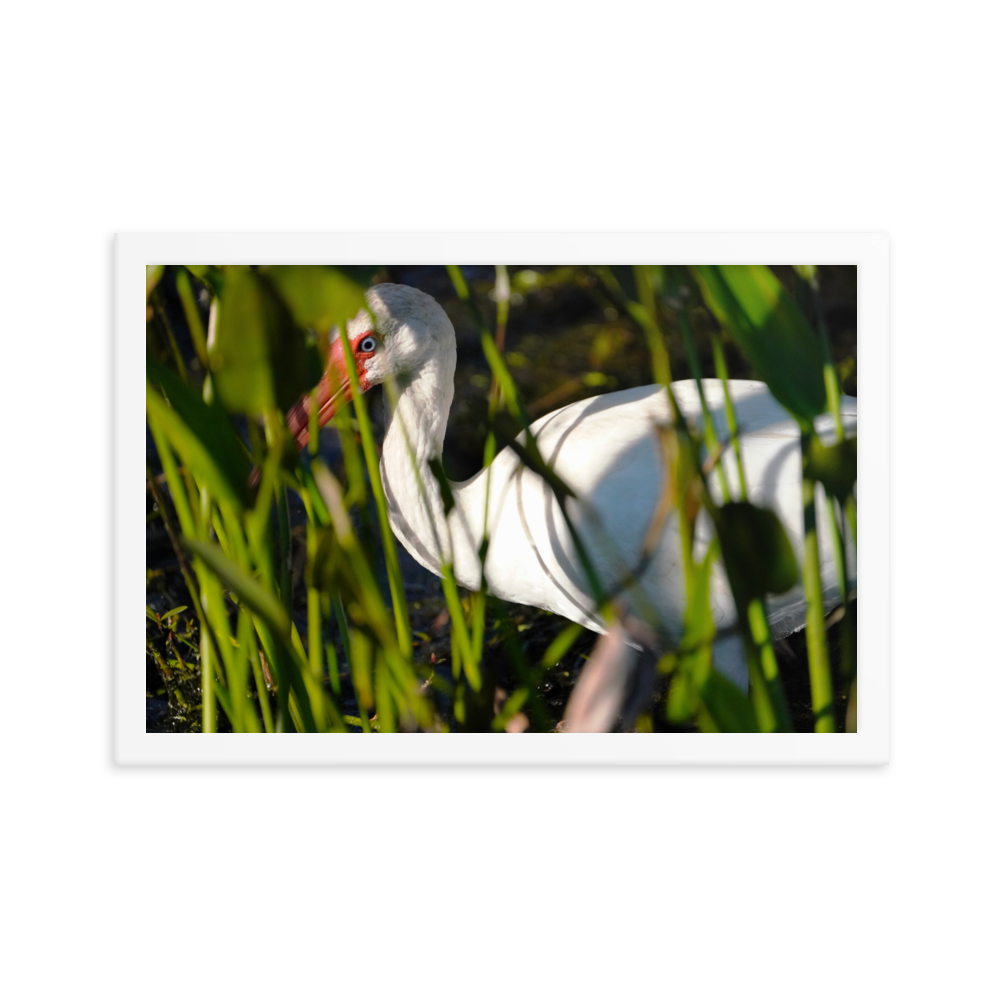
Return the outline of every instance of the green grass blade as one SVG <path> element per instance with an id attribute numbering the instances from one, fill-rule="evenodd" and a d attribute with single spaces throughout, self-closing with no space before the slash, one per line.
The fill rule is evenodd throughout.
<path id="1" fill-rule="evenodd" d="M 241 615 L 241 622 L 248 623 L 247 636 L 249 655 L 265 732 L 270 734 L 275 731 L 269 695 L 261 664 L 260 653 L 252 621 L 249 615 L 244 612 Z"/>
<path id="2" fill-rule="evenodd" d="M 550 644 L 543 655 L 540 665 L 545 669 L 550 669 L 556 665 L 570 649 L 582 633 L 584 627 L 577 623 L 569 623 Z"/>
<path id="3" fill-rule="evenodd" d="M 207 405 L 193 388 L 182 383 L 178 377 L 149 358 L 147 364 L 146 402 L 147 414 L 155 420 L 163 434 L 188 468 L 207 484 L 212 495 L 241 509 L 247 505 L 250 464 L 225 413 L 220 407 Z M 151 380 L 158 382 L 169 398 L 170 403 L 151 385 Z"/>
<path id="4" fill-rule="evenodd" d="M 202 689 L 202 733 L 211 733 L 216 731 L 216 720 L 214 671 L 213 652 L 207 629 L 202 628 L 200 639 L 201 646 L 200 653 Z"/>
<path id="5" fill-rule="evenodd" d="M 804 525 L 805 525 L 803 579 L 807 608 L 806 631 L 813 708 L 816 719 L 816 732 L 835 732 L 835 723 L 832 681 L 827 643 L 819 555 L 815 498 L 816 482 L 803 474 L 802 489 Z M 807 452 L 807 442 L 803 440 L 803 453 Z"/>
<path id="6" fill-rule="evenodd" d="M 187 271 L 178 267 L 176 275 L 176 289 L 181 302 L 194 348 L 205 372 L 209 371 L 207 343 L 206 333 L 201 318 Z"/>
<path id="7" fill-rule="evenodd" d="M 220 548 L 212 543 L 184 536 L 183 543 L 188 549 L 201 558 L 210 569 L 254 612 L 266 621 L 278 635 L 290 636 L 291 619 L 279 598 L 239 568 L 237 564 L 223 554 Z"/>
<path id="8" fill-rule="evenodd" d="M 473 691 L 479 692 L 483 684 L 478 661 L 473 653 L 472 640 L 466 622 L 455 579 L 450 565 L 443 567 L 442 585 L 449 613 L 453 640 L 457 648 L 456 662 L 460 663 Z"/>
<path id="9" fill-rule="evenodd" d="M 705 443 L 709 453 L 713 454 L 720 448 L 713 418 L 705 397 L 700 364 L 694 340 L 694 336 L 686 312 L 677 313 L 689 361 L 696 383 L 703 415 L 703 431 Z M 728 502 L 731 497 L 723 463 L 719 461 L 716 467 L 718 481 L 724 502 Z"/>
<path id="10" fill-rule="evenodd" d="M 791 720 L 768 625 L 763 599 L 755 598 L 749 602 L 746 612 L 755 653 L 755 659 L 759 666 L 768 697 L 767 724 L 758 716 L 761 731 L 792 732 Z"/>
<path id="11" fill-rule="evenodd" d="M 727 426 L 736 462 L 740 486 L 740 500 L 748 500 L 748 494 L 739 435 L 739 430 L 729 388 L 729 377 L 721 338 L 717 334 L 712 334 L 712 346 L 716 377 L 722 381 L 725 403 Z"/>

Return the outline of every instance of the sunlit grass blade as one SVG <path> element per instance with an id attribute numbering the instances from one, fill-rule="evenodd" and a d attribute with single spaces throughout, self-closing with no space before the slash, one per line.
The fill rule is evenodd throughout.
<path id="1" fill-rule="evenodd" d="M 200 644 L 201 642 L 200 655 L 202 691 L 202 733 L 211 733 L 216 731 L 216 717 L 215 707 L 216 697 L 214 676 L 214 660 L 211 642 L 208 629 L 203 627 L 201 631 Z"/>
<path id="2" fill-rule="evenodd" d="M 183 541 L 186 547 L 201 558 L 212 570 L 250 609 L 261 617 L 280 635 L 290 635 L 291 621 L 285 608 L 276 595 L 266 589 L 256 580 L 246 574 L 231 560 L 224 555 L 219 547 L 206 541 L 185 537 Z"/>
<path id="3" fill-rule="evenodd" d="M 834 732 L 836 727 L 834 712 L 832 680 L 829 662 L 820 567 L 815 496 L 817 483 L 803 473 L 802 494 L 804 525 L 804 548 L 803 581 L 807 605 L 806 632 L 815 727 L 817 732 Z M 808 452 L 808 444 L 804 439 L 802 447 L 803 455 Z"/>
<path id="4" fill-rule="evenodd" d="M 663 672 L 673 674 L 667 701 L 667 718 L 674 723 L 685 723 L 700 710 L 701 692 L 712 670 L 712 643 L 716 633 L 711 601 L 711 571 L 719 553 L 719 541 L 713 538 L 700 562 L 692 566 L 692 589 L 688 594 L 683 623 L 684 629 L 679 646 L 660 660 L 659 669 Z"/>
<path id="5" fill-rule="evenodd" d="M 792 730 L 791 720 L 770 632 L 763 598 L 757 597 L 749 602 L 746 612 L 753 649 L 751 662 L 760 670 L 761 680 L 767 691 L 766 709 L 758 710 L 758 721 L 761 731 L 776 731 L 787 732 Z"/>
<path id="6" fill-rule="evenodd" d="M 583 632 L 583 626 L 574 622 L 565 626 L 548 647 L 543 655 L 541 662 L 542 669 L 551 669 L 563 658 Z"/>
<path id="7" fill-rule="evenodd" d="M 671 371 L 669 352 L 657 319 L 655 290 L 649 266 L 636 265 L 633 269 L 640 302 L 629 301 L 628 306 L 630 313 L 639 324 L 645 335 L 652 363 L 654 377 L 662 386 L 669 386 L 673 381 Z M 674 409 L 673 415 L 676 422 L 680 415 Z"/>
<path id="8" fill-rule="evenodd" d="M 374 694 L 377 718 L 380 726 L 380 731 L 389 733 L 398 731 L 397 703 L 393 695 L 391 678 L 383 651 L 376 649 L 374 676 Z"/>
<path id="9" fill-rule="evenodd" d="M 407 633 L 405 645 L 400 645 L 393 627 L 393 620 L 385 607 L 375 576 L 357 539 L 344 506 L 342 490 L 338 482 L 318 458 L 312 462 L 312 475 L 334 529 L 326 533 L 326 550 L 321 539 L 317 549 L 317 564 L 311 571 L 313 581 L 334 595 L 341 592 L 350 596 L 348 610 L 352 618 L 369 629 L 378 640 L 378 644 L 408 709 L 422 726 L 431 722 L 429 707 L 420 694 L 419 681 L 412 664 L 412 637 Z M 351 644 L 363 633 L 356 628 L 351 635 Z M 352 651 L 351 662 L 358 662 Z"/>
<path id="10" fill-rule="evenodd" d="M 184 268 L 178 268 L 176 275 L 176 289 L 182 305 L 194 348 L 205 372 L 209 371 L 207 343 L 207 337 L 188 274 Z"/>
<path id="11" fill-rule="evenodd" d="M 146 470 L 153 494 L 164 515 L 164 521 L 194 608 L 198 617 L 205 648 L 215 651 L 214 661 L 210 655 L 207 677 L 207 690 L 211 698 L 213 661 L 222 662 L 214 632 L 209 623 L 207 603 L 205 599 L 204 580 L 205 569 L 196 559 L 190 569 L 182 541 L 171 523 L 163 497 L 150 470 Z M 151 413 L 148 417 L 148 422 L 174 502 L 174 507 L 184 536 L 195 536 L 203 531 L 195 512 L 198 508 L 192 507 L 186 487 L 183 482 L 165 433 L 155 415 Z M 210 715 L 214 727 L 214 710 Z"/>
<path id="12" fill-rule="evenodd" d="M 473 651 L 472 640 L 465 617 L 453 572 L 450 566 L 445 566 L 442 585 L 450 618 L 453 642 L 456 648 L 453 655 L 468 679 L 471 689 L 477 692 L 481 689 L 482 681 L 478 658 Z"/>
<path id="13" fill-rule="evenodd" d="M 375 704 L 373 664 L 374 645 L 364 631 L 359 630 L 354 633 L 351 646 L 352 652 L 351 664 L 352 680 L 359 707 L 360 724 L 364 732 L 370 732 L 369 715 Z"/>
<path id="14" fill-rule="evenodd" d="M 250 641 L 252 626 L 247 615 L 240 613 L 236 633 L 236 646 L 227 677 L 231 698 L 232 720 L 234 731 L 241 732 L 261 732 L 260 723 L 249 696 L 247 680 L 250 669 L 251 646 Z"/>
<path id="15" fill-rule="evenodd" d="M 250 661 L 265 731 L 269 733 L 275 732 L 273 716 L 271 709 L 270 698 L 261 663 L 261 656 L 251 618 L 245 613 L 241 613 L 241 625 L 245 623 Z"/>
<path id="16" fill-rule="evenodd" d="M 303 727 L 310 731 L 315 731 L 316 721 L 310 705 L 309 694 L 303 682 L 304 658 L 297 657 L 292 640 L 299 638 L 293 632 L 290 618 L 278 596 L 247 574 L 223 553 L 219 547 L 205 540 L 185 538 L 183 543 L 210 569 L 212 574 L 227 585 L 254 614 L 256 626 L 269 661 L 278 670 L 279 690 L 279 711 L 278 730 L 286 728 L 286 714 L 297 707 Z M 214 590 L 212 578 L 206 576 L 204 583 L 211 610 Z M 295 704 L 290 704 L 289 695 L 293 690 L 296 696 Z"/>
<path id="17" fill-rule="evenodd" d="M 729 388 L 729 377 L 721 338 L 716 334 L 712 334 L 712 348 L 716 377 L 722 381 L 725 405 L 727 425 L 738 473 L 740 488 L 739 499 L 744 500 L 748 499 L 747 487 L 739 435 L 739 430 Z"/>
<path id="18" fill-rule="evenodd" d="M 303 677 L 307 669 L 303 662 L 298 661 L 291 643 L 286 634 L 277 631 L 267 617 L 254 612 L 253 623 L 268 662 L 275 674 L 278 687 L 277 710 L 275 732 L 288 732 L 293 727 L 301 731 L 315 732 L 317 727 L 312 712 L 308 694 L 303 683 Z M 275 596 L 271 595 L 273 600 L 281 605 Z"/>
<path id="19" fill-rule="evenodd" d="M 353 397 L 353 404 L 362 441 L 362 449 L 367 468 L 370 486 L 375 500 L 385 559 L 398 641 L 401 650 L 408 658 L 411 654 L 411 629 L 404 586 L 397 553 L 395 537 L 389 522 L 387 505 L 379 468 L 379 457 L 368 412 L 361 388 L 354 356 L 347 333 L 347 325 L 345 321 L 340 327 L 340 336 Z"/>

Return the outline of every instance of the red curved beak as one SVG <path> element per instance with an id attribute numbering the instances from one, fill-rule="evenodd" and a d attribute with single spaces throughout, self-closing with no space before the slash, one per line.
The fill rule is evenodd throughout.
<path id="1" fill-rule="evenodd" d="M 323 427 L 345 403 L 353 398 L 346 366 L 342 341 L 339 336 L 331 344 L 325 373 L 316 390 L 317 427 Z M 297 402 L 287 413 L 286 420 L 289 429 L 301 449 L 308 445 L 310 416 L 313 406 L 313 397 L 310 393 Z"/>
<path id="2" fill-rule="evenodd" d="M 339 335 L 331 345 L 328 356 L 326 370 L 316 390 L 317 426 L 323 427 L 345 403 L 353 398 L 344 355 L 344 349 Z M 313 409 L 313 394 L 309 393 L 298 401 L 286 414 L 286 423 L 300 450 L 309 443 L 310 416 Z M 256 466 L 252 469 L 249 482 L 252 489 L 258 486 L 262 471 Z M 366 391 L 367 385 L 362 374 L 361 379 L 361 391 Z"/>

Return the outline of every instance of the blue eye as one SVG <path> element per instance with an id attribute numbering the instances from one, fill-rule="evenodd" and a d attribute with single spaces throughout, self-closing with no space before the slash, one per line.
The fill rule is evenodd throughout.
<path id="1" fill-rule="evenodd" d="M 374 352 L 377 346 L 375 338 L 370 335 L 364 338 L 358 345 L 358 350 L 362 353 L 367 353 Z"/>

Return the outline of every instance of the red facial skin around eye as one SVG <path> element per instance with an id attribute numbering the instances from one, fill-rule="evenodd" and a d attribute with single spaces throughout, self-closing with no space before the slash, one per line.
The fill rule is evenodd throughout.
<path id="1" fill-rule="evenodd" d="M 356 367 L 358 371 L 359 383 L 362 392 L 367 392 L 371 387 L 367 377 L 366 363 L 376 352 L 375 350 L 369 351 L 361 351 L 358 346 L 368 337 L 375 337 L 371 331 L 367 331 L 362 333 L 353 341 L 352 346 L 355 356 Z"/>

